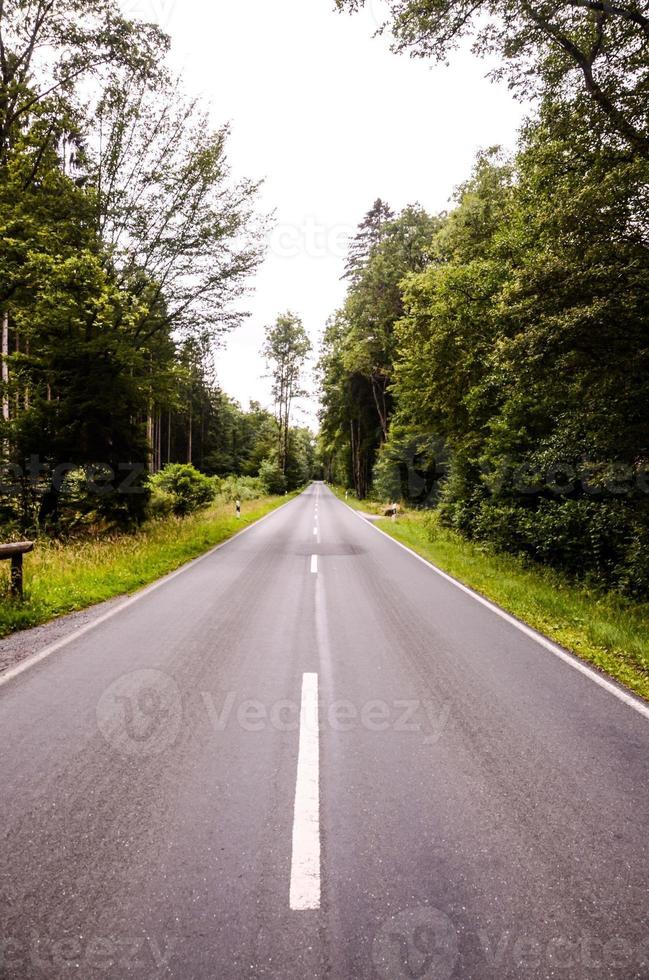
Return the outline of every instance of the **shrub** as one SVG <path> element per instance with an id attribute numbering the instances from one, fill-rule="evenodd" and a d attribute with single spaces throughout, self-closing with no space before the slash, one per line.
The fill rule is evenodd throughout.
<path id="1" fill-rule="evenodd" d="M 266 489 L 258 477 L 245 476 L 236 476 L 232 475 L 224 478 L 215 478 L 217 493 L 229 501 L 233 501 L 237 499 L 244 501 L 258 499 L 266 493 Z"/>
<path id="2" fill-rule="evenodd" d="M 185 515 L 211 502 L 216 495 L 217 487 L 213 479 L 206 476 L 190 464 L 169 464 L 158 473 L 150 477 L 149 482 L 154 493 L 161 491 L 173 498 L 172 511 L 178 515 Z"/>
<path id="3" fill-rule="evenodd" d="M 286 479 L 275 460 L 268 458 L 263 461 L 260 467 L 259 474 L 259 479 L 268 494 L 279 494 L 284 493 L 286 486 Z"/>
<path id="4" fill-rule="evenodd" d="M 170 516 L 174 511 L 177 501 L 177 499 L 175 495 L 158 487 L 154 487 L 149 498 L 147 510 L 147 516 L 151 518 L 161 518 Z"/>
<path id="5" fill-rule="evenodd" d="M 569 572 L 579 578 L 587 578 L 636 598 L 646 597 L 649 592 L 649 564 L 646 558 L 649 541 L 649 524 L 646 511 L 637 501 L 583 499 L 542 499 L 524 507 L 514 501 L 482 500 L 475 509 L 470 533 L 474 539 L 488 542 L 500 551 L 524 555 L 534 560 Z"/>

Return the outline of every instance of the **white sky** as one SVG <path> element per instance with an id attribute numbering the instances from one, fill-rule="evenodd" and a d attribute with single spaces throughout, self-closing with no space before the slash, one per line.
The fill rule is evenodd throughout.
<path id="1" fill-rule="evenodd" d="M 222 387 L 246 406 L 251 397 L 269 405 L 268 385 L 259 353 L 265 326 L 288 308 L 302 317 L 316 347 L 326 320 L 344 298 L 343 268 L 346 239 L 379 195 L 396 211 L 417 201 L 433 213 L 446 207 L 454 187 L 468 176 L 477 150 L 498 143 L 512 148 L 524 112 L 505 89 L 485 79 L 486 66 L 468 52 L 456 55 L 447 68 L 389 53 L 387 38 L 373 38 L 384 0 L 369 0 L 364 12 L 352 17 L 335 13 L 332 0 L 121 0 L 127 14 L 160 23 L 173 39 L 172 64 L 183 72 L 189 94 L 202 94 L 210 104 L 215 126 L 230 121 L 233 130 L 228 154 L 235 175 L 265 180 L 260 209 L 277 214 L 267 259 L 254 281 L 254 291 L 246 304 L 251 316 L 217 353 L 217 374 Z M 302 406 L 302 420 L 314 422 L 316 406 L 313 401 Z"/>

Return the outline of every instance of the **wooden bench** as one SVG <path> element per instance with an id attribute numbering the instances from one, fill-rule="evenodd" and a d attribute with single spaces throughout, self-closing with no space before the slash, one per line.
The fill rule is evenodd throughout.
<path id="1" fill-rule="evenodd" d="M 11 560 L 11 595 L 15 597 L 22 597 L 23 593 L 23 555 L 34 550 L 34 543 L 30 541 L 21 542 L 6 544 L 0 544 L 0 560 Z"/>

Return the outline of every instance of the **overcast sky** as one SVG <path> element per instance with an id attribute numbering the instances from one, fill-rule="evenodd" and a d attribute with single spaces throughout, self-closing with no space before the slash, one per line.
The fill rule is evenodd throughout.
<path id="1" fill-rule="evenodd" d="M 416 201 L 434 213 L 447 207 L 453 188 L 468 176 L 477 150 L 497 143 L 513 148 L 523 111 L 504 87 L 485 79 L 486 66 L 467 52 L 456 55 L 447 68 L 389 53 L 387 38 L 372 38 L 383 8 L 382 0 L 369 0 L 364 12 L 352 17 L 334 12 L 334 0 L 121 0 L 128 14 L 160 23 L 173 38 L 173 65 L 183 71 L 189 93 L 203 95 L 210 105 L 215 125 L 230 121 L 232 128 L 229 156 L 235 175 L 265 179 L 260 208 L 277 215 L 266 261 L 254 281 L 247 308 L 252 315 L 217 354 L 217 374 L 222 387 L 246 407 L 250 398 L 269 404 L 268 384 L 259 355 L 265 325 L 289 308 L 301 316 L 316 346 L 328 317 L 344 298 L 342 275 L 346 239 L 379 195 L 396 210 Z M 302 406 L 303 418 L 314 420 L 315 402 Z"/>

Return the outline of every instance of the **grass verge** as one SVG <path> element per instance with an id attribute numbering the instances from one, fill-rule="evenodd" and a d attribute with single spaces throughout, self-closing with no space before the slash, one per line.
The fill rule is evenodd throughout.
<path id="1" fill-rule="evenodd" d="M 9 562 L 1 562 L 5 594 L 0 599 L 0 637 L 20 629 L 38 625 L 57 617 L 114 597 L 135 592 L 220 543 L 290 499 L 282 496 L 244 502 L 241 520 L 236 520 L 233 503 L 220 501 L 205 509 L 184 518 L 167 517 L 146 523 L 137 533 L 66 542 L 38 541 L 33 554 L 25 556 L 25 596 L 22 602 L 7 598 Z"/>
<path id="2" fill-rule="evenodd" d="M 377 521 L 377 526 L 449 574 L 554 641 L 611 676 L 642 697 L 649 700 L 649 604 L 635 603 L 611 592 L 602 592 L 579 583 L 556 571 L 527 563 L 514 556 L 496 553 L 439 526 L 431 516 L 420 512 L 407 512 L 396 522 L 384 519 Z M 356 509 L 370 513 L 382 513 L 382 506 L 356 500 L 350 496 L 346 502 Z M 344 492 L 337 495 L 344 500 Z"/>

